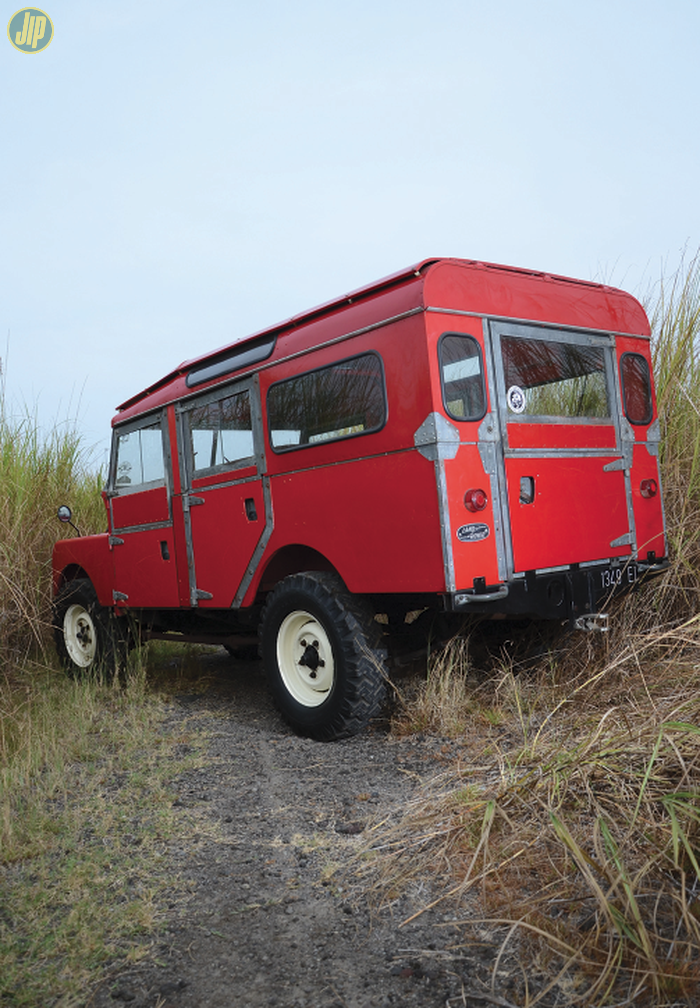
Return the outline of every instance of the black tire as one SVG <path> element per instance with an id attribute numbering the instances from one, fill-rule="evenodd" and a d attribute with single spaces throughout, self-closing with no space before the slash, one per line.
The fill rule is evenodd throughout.
<path id="1" fill-rule="evenodd" d="M 351 594 L 337 575 L 327 572 L 306 572 L 289 576 L 279 583 L 267 598 L 261 621 L 261 654 L 273 700 L 286 722 L 299 734 L 324 742 L 360 733 L 380 711 L 385 697 L 385 651 L 382 647 L 379 629 L 368 606 L 359 598 Z"/>
<path id="2" fill-rule="evenodd" d="M 77 579 L 67 584 L 58 592 L 53 605 L 53 623 L 55 646 L 62 664 L 68 674 L 75 677 L 81 677 L 89 675 L 114 676 L 124 666 L 128 651 L 128 636 L 121 631 L 116 617 L 99 603 L 94 587 L 88 579 Z"/>

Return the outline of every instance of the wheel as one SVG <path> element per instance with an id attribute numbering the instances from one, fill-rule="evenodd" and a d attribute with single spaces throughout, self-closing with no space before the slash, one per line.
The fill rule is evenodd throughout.
<path id="1" fill-rule="evenodd" d="M 118 631 L 116 618 L 99 603 L 94 587 L 88 579 L 78 579 L 65 585 L 59 592 L 54 601 L 54 638 L 57 651 L 66 672 L 77 677 L 93 673 L 109 674 L 118 671 L 125 659 L 128 648 L 127 638 Z"/>
<path id="2" fill-rule="evenodd" d="M 306 572 L 287 577 L 270 593 L 263 611 L 260 637 L 263 662 L 273 700 L 286 721 L 299 734 L 326 741 L 357 734 L 379 713 L 385 696 L 385 652 L 380 645 L 380 634 L 372 613 L 362 600 L 350 593 L 337 575 L 327 572 Z"/>

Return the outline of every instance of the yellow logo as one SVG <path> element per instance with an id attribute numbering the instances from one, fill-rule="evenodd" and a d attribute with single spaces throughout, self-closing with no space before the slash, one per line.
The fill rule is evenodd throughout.
<path id="1" fill-rule="evenodd" d="M 30 53 L 36 53 L 46 48 L 52 39 L 53 35 L 53 25 L 51 20 L 45 12 L 34 8 L 24 8 L 14 14 L 8 24 L 8 37 L 13 46 L 21 52 Z"/>

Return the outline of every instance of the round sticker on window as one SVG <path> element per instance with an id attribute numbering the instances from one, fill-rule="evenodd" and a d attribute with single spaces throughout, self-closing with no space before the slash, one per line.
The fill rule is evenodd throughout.
<path id="1" fill-rule="evenodd" d="M 523 413 L 526 405 L 525 391 L 515 384 L 508 389 L 506 397 L 508 406 L 511 412 L 518 413 Z"/>

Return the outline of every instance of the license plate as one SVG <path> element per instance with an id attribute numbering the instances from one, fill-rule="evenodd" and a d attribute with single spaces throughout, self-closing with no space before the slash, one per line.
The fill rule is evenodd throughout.
<path id="1" fill-rule="evenodd" d="M 636 562 L 630 561 L 623 566 L 619 566 L 607 568 L 600 571 L 601 583 L 602 590 L 614 590 L 629 587 L 635 584 L 638 579 L 638 568 Z"/>

